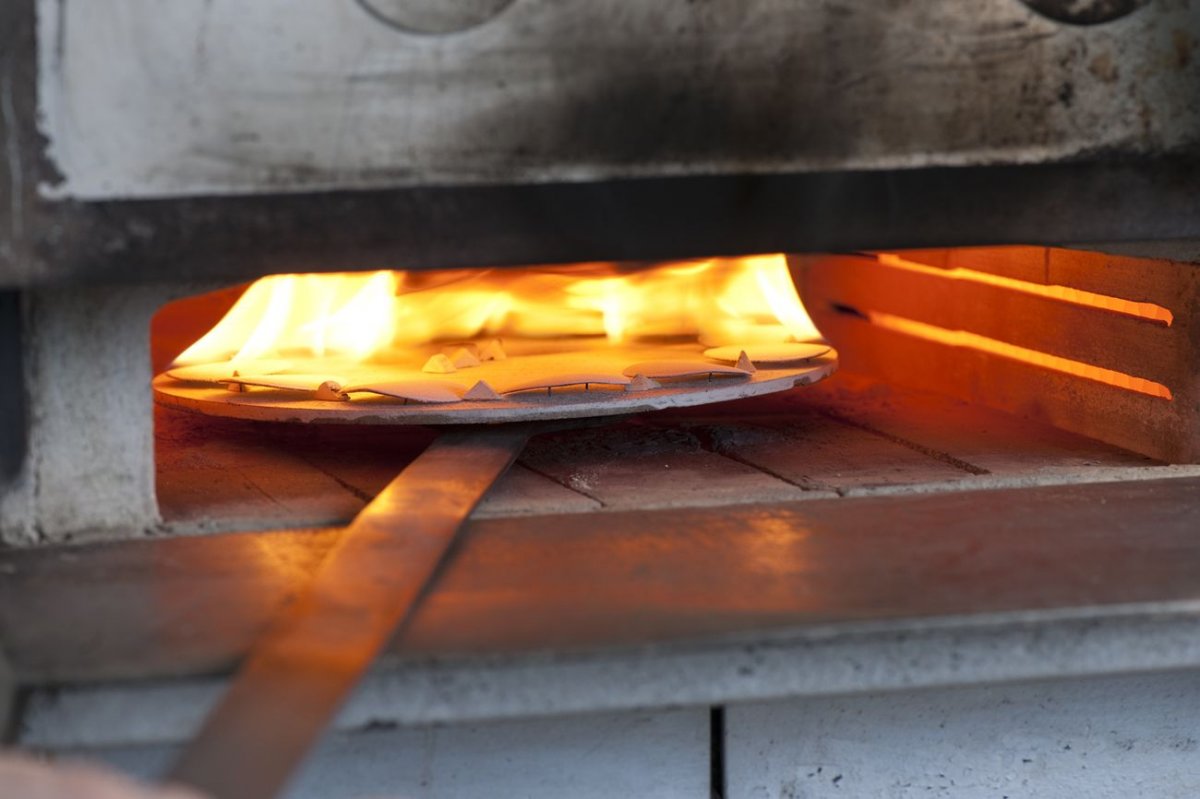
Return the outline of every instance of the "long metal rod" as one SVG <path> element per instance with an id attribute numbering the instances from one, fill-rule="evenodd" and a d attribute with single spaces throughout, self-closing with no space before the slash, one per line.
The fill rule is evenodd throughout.
<path id="1" fill-rule="evenodd" d="M 444 562 L 466 517 L 522 450 L 530 433 L 525 425 L 450 433 L 441 437 L 399 475 L 349 525 L 305 591 L 254 646 L 223 697 L 166 778 L 199 789 L 215 799 L 266 799 L 278 794 L 379 651 L 409 617 Z"/>

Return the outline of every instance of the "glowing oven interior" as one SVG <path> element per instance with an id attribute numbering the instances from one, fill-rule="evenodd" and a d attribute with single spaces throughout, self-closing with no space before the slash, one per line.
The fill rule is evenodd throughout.
<path id="1" fill-rule="evenodd" d="M 660 263 L 609 263 L 485 269 L 282 275 L 170 303 L 154 318 L 152 340 L 156 388 L 172 373 L 199 380 L 170 381 L 215 402 L 159 397 L 157 450 L 160 503 L 166 520 L 216 529 L 334 523 L 345 520 L 434 435 L 426 425 L 597 415 L 636 416 L 613 427 L 631 440 L 600 446 L 603 463 L 640 463 L 662 443 L 664 418 L 685 414 L 752 426 L 766 413 L 787 418 L 819 408 L 830 417 L 883 390 L 906 408 L 949 402 L 1014 421 L 1031 442 L 1071 434 L 1141 462 L 1196 462 L 1193 337 L 1196 291 L 1190 269 L 1170 262 L 1039 247 L 993 247 L 835 255 L 767 255 Z M 803 490 L 840 485 L 838 475 L 863 472 L 852 490 L 906 482 L 888 471 L 889 457 L 846 445 L 834 472 L 763 468 Z M 527 458 L 529 469 L 584 497 L 551 508 L 625 507 L 593 491 L 586 452 L 573 462 Z M 638 480 L 654 506 L 738 495 L 738 476 L 698 474 L 692 499 L 671 498 L 672 482 L 655 471 Z M 352 487 L 353 499 L 317 501 L 323 489 L 285 478 L 287 460 L 350 461 L 337 480 Z M 206 474 L 241 473 L 272 501 L 261 506 L 197 488 Z M 694 445 L 753 466 L 754 435 L 718 431 Z M 815 460 L 854 438 L 843 429 L 827 440 L 803 428 L 777 437 L 776 448 L 816 446 Z M 390 427 L 309 425 L 320 413 L 400 414 Z M 948 459 L 968 462 L 967 476 L 995 473 L 948 448 Z M 1061 463 L 1032 454 L 1025 471 L 1055 470 Z M 785 380 L 759 391 L 757 382 L 775 375 Z M 1021 450 L 1020 435 L 998 447 Z M 536 501 L 513 512 L 543 512 Z M 910 449 L 942 450 L 919 439 Z"/>

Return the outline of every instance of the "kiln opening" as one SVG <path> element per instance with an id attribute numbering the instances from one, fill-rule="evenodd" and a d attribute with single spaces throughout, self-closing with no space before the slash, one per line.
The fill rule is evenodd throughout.
<path id="1" fill-rule="evenodd" d="M 997 247 L 859 254 L 728 258 L 666 264 L 622 263 L 505 269 L 278 276 L 169 303 L 153 321 L 158 502 L 165 521 L 176 531 L 335 525 L 347 521 L 434 437 L 425 424 L 524 420 L 657 411 L 597 428 L 539 436 L 476 513 L 500 516 L 686 506 L 713 507 L 766 500 L 819 498 L 925 487 L 999 487 L 1023 480 L 1119 479 L 1127 467 L 1195 459 L 1191 396 L 1190 331 L 1195 292 L 1188 269 L 1166 262 L 1034 247 Z M 840 362 L 843 372 L 820 384 Z"/>

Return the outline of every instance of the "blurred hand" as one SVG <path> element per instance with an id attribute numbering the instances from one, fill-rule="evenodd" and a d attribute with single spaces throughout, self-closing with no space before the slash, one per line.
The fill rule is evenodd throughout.
<path id="1" fill-rule="evenodd" d="M 205 799 L 202 795 L 192 790 L 179 787 L 145 785 L 99 766 L 72 762 L 60 762 L 41 760 L 26 754 L 9 750 L 0 752 L 0 797 L 7 799 Z"/>

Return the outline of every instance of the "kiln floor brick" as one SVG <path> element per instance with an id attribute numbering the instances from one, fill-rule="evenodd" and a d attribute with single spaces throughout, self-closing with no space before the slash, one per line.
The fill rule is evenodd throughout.
<path id="1" fill-rule="evenodd" d="M 1156 464 L 1146 458 L 1080 436 L 944 398 L 838 374 L 823 383 L 781 394 L 704 407 L 674 410 L 536 438 L 475 513 L 478 518 L 622 510 L 699 507 L 825 498 L 841 495 L 1011 486 L 1099 479 Z M 435 437 L 429 428 L 356 428 L 239 422 L 156 408 L 157 489 L 162 518 L 173 532 L 196 532 L 334 525 L 348 521 Z"/>

